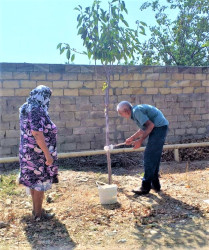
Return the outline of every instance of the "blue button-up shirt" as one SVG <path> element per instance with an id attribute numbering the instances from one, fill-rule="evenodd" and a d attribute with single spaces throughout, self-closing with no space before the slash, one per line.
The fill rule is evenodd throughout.
<path id="1" fill-rule="evenodd" d="M 146 129 L 145 128 L 144 124 L 149 120 L 153 122 L 156 128 L 157 127 L 161 127 L 169 124 L 168 120 L 166 119 L 161 111 L 155 107 L 147 104 L 140 104 L 142 105 L 137 105 L 132 107 L 131 117 L 142 130 Z"/>

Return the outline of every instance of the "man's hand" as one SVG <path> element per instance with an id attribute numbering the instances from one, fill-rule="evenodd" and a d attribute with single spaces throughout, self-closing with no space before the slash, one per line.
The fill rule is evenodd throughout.
<path id="1" fill-rule="evenodd" d="M 130 137 L 126 139 L 125 144 L 127 145 L 131 145 L 133 141 L 133 139 L 134 138 Z"/>
<path id="2" fill-rule="evenodd" d="M 53 161 L 53 159 L 51 155 L 49 155 L 46 157 L 46 161 L 45 164 L 49 166 L 52 165 Z"/>
<path id="3" fill-rule="evenodd" d="M 141 140 L 138 140 L 134 141 L 131 143 L 134 147 L 132 148 L 136 149 L 140 148 L 142 143 L 142 141 Z"/>

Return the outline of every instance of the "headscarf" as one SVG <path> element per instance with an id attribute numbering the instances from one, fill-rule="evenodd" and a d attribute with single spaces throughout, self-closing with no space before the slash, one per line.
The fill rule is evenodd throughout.
<path id="1" fill-rule="evenodd" d="M 42 107 L 46 113 L 47 115 L 50 101 L 51 94 L 52 92 L 50 88 L 46 86 L 42 85 L 40 85 L 38 86 L 30 92 L 30 96 L 27 99 L 26 103 L 25 103 L 20 107 L 19 112 L 20 110 L 20 115 L 23 114 L 30 112 L 32 108 L 38 107 Z"/>

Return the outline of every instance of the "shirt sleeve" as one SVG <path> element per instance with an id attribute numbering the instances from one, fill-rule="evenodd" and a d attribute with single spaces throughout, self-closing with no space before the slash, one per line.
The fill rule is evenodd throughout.
<path id="1" fill-rule="evenodd" d="M 141 110 L 137 109 L 134 114 L 135 118 L 139 123 L 142 127 L 143 127 L 145 123 L 149 120 L 148 116 L 144 114 Z"/>
<path id="2" fill-rule="evenodd" d="M 32 109 L 29 115 L 29 119 L 31 130 L 35 131 L 39 131 L 43 132 L 44 130 L 44 119 L 45 119 L 43 111 L 39 108 L 38 109 L 37 107 Z"/>

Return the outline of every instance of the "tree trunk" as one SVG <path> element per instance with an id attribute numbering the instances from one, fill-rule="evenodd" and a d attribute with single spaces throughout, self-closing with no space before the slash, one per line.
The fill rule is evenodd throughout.
<path id="1" fill-rule="evenodd" d="M 108 69 L 106 70 L 107 86 L 105 94 L 105 110 L 106 126 L 106 146 L 109 146 L 109 114 L 108 116 L 109 108 L 109 97 L 110 81 L 110 70 Z M 106 154 L 107 156 L 108 175 L 108 184 L 112 184 L 112 176 L 111 163 L 111 159 L 109 149 Z"/>

